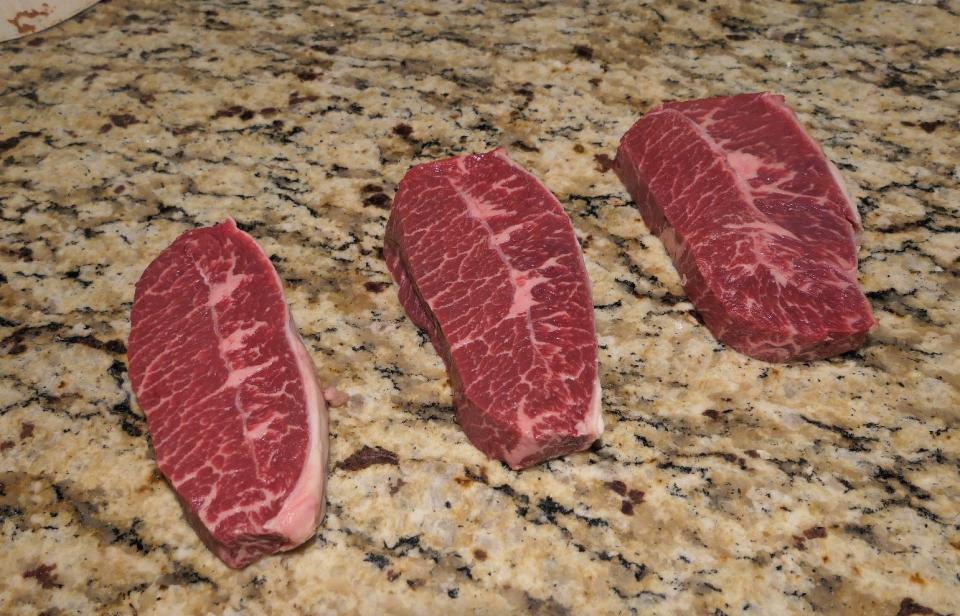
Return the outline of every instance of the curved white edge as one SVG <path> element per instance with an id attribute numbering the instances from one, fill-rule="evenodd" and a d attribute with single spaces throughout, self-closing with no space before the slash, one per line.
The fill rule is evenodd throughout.
<path id="1" fill-rule="evenodd" d="M 264 530 L 284 537 L 287 541 L 282 550 L 293 549 L 308 540 L 314 533 L 323 516 L 325 508 L 325 489 L 329 452 L 327 407 L 317 378 L 314 364 L 300 336 L 289 308 L 284 302 L 286 321 L 285 333 L 288 345 L 295 357 L 300 378 L 303 383 L 308 425 L 307 455 L 300 475 L 277 514 L 264 525 Z M 284 297 L 282 280 L 271 262 L 257 242 L 245 232 L 240 231 L 260 252 L 272 272 L 279 292 Z M 221 224 L 239 230 L 233 218 L 228 216 Z"/>
<path id="2" fill-rule="evenodd" d="M 0 42 L 29 36 L 52 27 L 74 16 L 98 2 L 100 0 L 59 0 L 55 1 L 35 0 L 3 0 L 0 4 Z"/>
<path id="3" fill-rule="evenodd" d="M 604 430 L 604 425 L 601 406 L 602 394 L 600 381 L 598 376 L 594 383 L 594 389 L 587 415 L 577 426 L 578 431 L 583 435 L 593 436 L 595 438 L 599 438 L 602 434 Z"/>
<path id="4" fill-rule="evenodd" d="M 303 543 L 313 535 L 324 513 L 325 505 L 325 488 L 329 450 L 328 437 L 328 413 L 312 360 L 298 332 L 288 308 L 286 335 L 291 349 L 294 353 L 301 379 L 305 386 L 305 400 L 307 408 L 309 440 L 307 456 L 301 474 L 277 515 L 264 525 L 265 529 L 287 538 L 288 542 L 285 549 L 291 549 Z"/>

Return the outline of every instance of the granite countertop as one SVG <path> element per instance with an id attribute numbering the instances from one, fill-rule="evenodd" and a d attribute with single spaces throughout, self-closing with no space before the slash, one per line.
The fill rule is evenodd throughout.
<path id="1" fill-rule="evenodd" d="M 739 3 L 682 1 L 673 5 L 507 2 L 330 3 L 327 7 L 292 1 L 179 3 L 116 0 L 99 4 L 67 24 L 0 46 L 0 562 L 0 612 L 7 614 L 378 613 L 575 614 L 960 614 L 960 170 L 957 4 L 949 3 Z M 271 254 L 321 376 L 353 395 L 349 405 L 332 411 L 329 512 L 314 542 L 240 571 L 229 570 L 203 547 L 156 470 L 145 422 L 130 390 L 124 350 L 134 283 L 147 263 L 179 233 L 233 215 Z M 444 370 L 434 350 L 403 315 L 379 251 L 391 197 L 412 163 L 500 146 L 546 182 L 562 201 L 584 246 L 596 307 L 607 432 L 594 449 L 516 474 L 470 447 L 454 420 Z M 760 90 L 780 91 L 842 170 L 864 219 L 860 277 L 880 323 L 862 349 L 827 361 L 785 366 L 754 361 L 722 347 L 699 324 L 659 241 L 650 236 L 606 162 L 627 126 L 658 101 Z"/>

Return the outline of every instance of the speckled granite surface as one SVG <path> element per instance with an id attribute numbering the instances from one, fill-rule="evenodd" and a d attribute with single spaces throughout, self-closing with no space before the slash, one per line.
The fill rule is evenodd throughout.
<path id="1" fill-rule="evenodd" d="M 113 0 L 35 37 L 0 45 L 0 392 L 0 612 L 5 614 L 376 613 L 944 614 L 960 612 L 960 355 L 960 293 L 958 9 L 955 3 L 733 4 L 682 2 L 670 8 L 512 2 L 477 8 L 437 2 L 303 6 L 294 2 L 209 2 L 162 9 L 149 2 Z M 355 395 L 350 405 L 333 411 L 329 513 L 314 543 L 236 573 L 204 550 L 156 472 L 144 423 L 129 389 L 124 354 L 133 284 L 148 261 L 180 231 L 232 215 L 272 254 L 321 375 Z M 442 366 L 431 347 L 403 316 L 378 251 L 391 196 L 404 171 L 416 161 L 503 145 L 560 196 L 584 245 L 597 311 L 607 432 L 599 448 L 517 474 L 483 458 L 453 423 Z M 612 155 L 619 136 L 641 112 L 658 101 L 762 89 L 781 91 L 845 174 L 865 221 L 860 274 L 880 324 L 861 351 L 827 361 L 786 367 L 755 362 L 718 346 L 695 319 L 660 243 L 649 236 L 619 183 L 594 156 Z"/>

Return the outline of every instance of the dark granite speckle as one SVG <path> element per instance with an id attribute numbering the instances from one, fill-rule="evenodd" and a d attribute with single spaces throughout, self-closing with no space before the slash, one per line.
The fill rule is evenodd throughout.
<path id="1" fill-rule="evenodd" d="M 0 516 L 7 587 L 25 613 L 337 613 L 434 613 L 959 614 L 960 438 L 959 152 L 956 147 L 956 8 L 948 2 L 597 3 L 559 2 L 306 2 L 302 0 L 180 3 L 104 2 L 42 35 L 0 44 Z M 233 215 L 272 255 L 321 380 L 351 394 L 350 403 L 331 412 L 330 473 L 326 519 L 306 546 L 238 573 L 224 568 L 200 542 L 155 466 L 146 423 L 129 387 L 125 349 L 134 284 L 148 262 L 179 233 Z M 411 164 L 500 146 L 546 182 L 571 216 L 591 276 L 599 337 L 605 435 L 591 450 L 516 474 L 470 447 L 457 425 L 442 361 L 402 312 L 381 255 L 384 228 L 399 181 Z M 780 91 L 841 170 L 863 219 L 860 277 L 880 323 L 862 349 L 826 361 L 783 367 L 748 360 L 715 342 L 691 308 L 661 243 L 650 235 L 610 167 L 619 137 L 644 111 L 666 100 L 761 90 Z"/>

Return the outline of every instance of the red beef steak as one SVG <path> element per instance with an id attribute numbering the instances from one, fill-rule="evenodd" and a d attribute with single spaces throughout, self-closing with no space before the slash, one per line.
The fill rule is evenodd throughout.
<path id="1" fill-rule="evenodd" d="M 837 171 L 779 95 L 747 94 L 662 104 L 649 112 L 622 137 L 614 168 L 632 196 L 651 232 L 659 236 L 680 274 L 686 293 L 715 337 L 741 353 L 767 361 L 813 360 L 860 347 L 874 323 L 870 306 L 857 283 L 857 237 L 860 219 Z"/>
<path id="2" fill-rule="evenodd" d="M 384 252 L 389 269 L 399 286 L 400 300 L 412 322 L 426 332 L 446 365 L 453 390 L 458 420 L 471 442 L 490 457 L 500 459 L 517 469 L 588 447 L 602 433 L 596 340 L 591 293 L 582 255 L 570 221 L 559 202 L 539 180 L 512 161 L 502 149 L 438 161 L 413 167 L 401 182 L 387 227 Z"/>
<path id="3" fill-rule="evenodd" d="M 130 377 L 138 400 L 146 415 L 160 469 L 178 494 L 189 520 L 212 551 L 231 567 L 242 567 L 265 555 L 295 547 L 310 538 L 323 514 L 327 456 L 327 411 L 310 358 L 298 334 L 286 304 L 278 274 L 257 243 L 230 219 L 216 226 L 189 231 L 180 236 L 149 265 L 137 284 L 128 349 Z"/>

